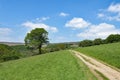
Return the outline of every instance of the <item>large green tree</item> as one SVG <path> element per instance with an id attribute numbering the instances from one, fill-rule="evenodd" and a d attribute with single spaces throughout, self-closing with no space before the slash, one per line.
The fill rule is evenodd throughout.
<path id="1" fill-rule="evenodd" d="M 43 53 L 42 52 L 41 49 L 43 44 L 48 43 L 48 33 L 45 29 L 41 28 L 37 28 L 33 30 L 29 33 L 28 32 L 25 38 L 25 42 L 26 46 L 34 48 L 39 49 L 39 54 Z"/>

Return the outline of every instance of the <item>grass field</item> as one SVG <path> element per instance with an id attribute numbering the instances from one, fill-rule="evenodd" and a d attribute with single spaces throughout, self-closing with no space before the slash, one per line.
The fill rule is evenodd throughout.
<path id="1" fill-rule="evenodd" d="M 67 51 L 57 51 L 59 52 L 55 52 L 41 55 L 17 60 L 13 61 L 6 62 L 2 63 L 0 63 L 0 80 L 97 80 L 95 76 L 93 76 L 87 67 L 79 60 Z"/>
<path id="2" fill-rule="evenodd" d="M 120 42 L 116 43 L 106 44 L 95 46 L 81 48 L 77 48 L 76 50 L 81 52 L 85 54 L 95 58 L 103 61 L 107 63 L 120 69 Z"/>

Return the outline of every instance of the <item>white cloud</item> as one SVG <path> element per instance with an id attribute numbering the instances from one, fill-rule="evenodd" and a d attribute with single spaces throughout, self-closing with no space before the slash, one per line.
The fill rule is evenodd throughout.
<path id="1" fill-rule="evenodd" d="M 12 32 L 12 30 L 8 28 L 0 28 L 0 34 L 1 36 L 5 36 L 10 35 L 8 34 Z"/>
<path id="2" fill-rule="evenodd" d="M 0 28 L 0 41 L 11 41 L 11 39 L 10 35 L 12 32 L 12 30 L 8 28 Z"/>
<path id="3" fill-rule="evenodd" d="M 104 23 L 102 23 L 95 25 L 91 23 L 86 21 L 82 18 L 73 18 L 73 19 L 66 23 L 65 25 L 66 27 L 70 27 L 75 29 L 79 29 L 84 28 L 82 32 L 76 35 L 79 37 L 83 39 L 91 39 L 100 38 L 105 39 L 108 35 L 113 34 L 120 34 L 120 29 L 117 29 L 115 26 L 115 25 Z M 99 17 L 104 17 L 104 14 L 99 14 Z"/>
<path id="4" fill-rule="evenodd" d="M 98 17 L 104 19 L 104 20 L 108 20 L 113 21 L 111 20 L 120 21 L 120 3 L 116 3 L 118 4 L 111 4 L 108 8 L 103 10 L 99 13 L 98 12 Z"/>
<path id="5" fill-rule="evenodd" d="M 70 15 L 67 13 L 62 12 L 58 15 L 61 16 L 65 17 Z"/>
<path id="6" fill-rule="evenodd" d="M 109 6 L 107 10 L 110 12 L 119 13 L 120 13 L 120 3 L 116 4 L 112 4 Z"/>
<path id="7" fill-rule="evenodd" d="M 58 31 L 56 27 L 54 27 L 47 25 L 43 23 L 39 23 L 29 22 L 29 21 L 22 24 L 22 25 L 28 28 L 29 30 L 37 28 L 43 28 L 48 31 L 55 32 L 57 32 Z"/>
<path id="8" fill-rule="evenodd" d="M 86 21 L 82 18 L 73 18 L 72 20 L 68 21 L 65 25 L 66 27 L 70 27 L 75 29 L 78 28 L 85 28 L 89 26 L 90 24 L 90 23 Z"/>
<path id="9" fill-rule="evenodd" d="M 100 18 L 102 18 L 106 16 L 102 13 L 99 13 L 98 16 Z"/>
<path id="10" fill-rule="evenodd" d="M 36 18 L 36 21 L 40 22 L 45 21 L 51 18 L 49 17 L 44 17 L 40 18 Z"/>
<path id="11" fill-rule="evenodd" d="M 77 36 L 82 38 L 85 39 L 91 39 L 100 38 L 105 39 L 108 35 L 113 34 L 120 34 L 120 29 L 115 29 L 117 28 L 113 25 L 105 23 L 100 23 L 102 24 L 95 25 L 91 25 L 89 28 L 82 32 L 78 34 L 77 35 Z"/>

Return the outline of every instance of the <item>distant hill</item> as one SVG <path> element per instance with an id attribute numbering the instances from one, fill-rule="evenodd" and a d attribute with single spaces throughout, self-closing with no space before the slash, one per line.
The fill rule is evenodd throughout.
<path id="1" fill-rule="evenodd" d="M 0 44 L 5 44 L 11 46 L 20 45 L 24 45 L 24 43 L 20 42 L 0 42 Z M 67 44 L 74 45 L 78 45 L 80 43 L 78 42 L 63 42 L 59 43 L 49 43 L 52 44 Z"/>
<path id="2" fill-rule="evenodd" d="M 0 44 L 5 44 L 11 46 L 20 45 L 24 45 L 24 43 L 18 42 L 0 42 Z"/>

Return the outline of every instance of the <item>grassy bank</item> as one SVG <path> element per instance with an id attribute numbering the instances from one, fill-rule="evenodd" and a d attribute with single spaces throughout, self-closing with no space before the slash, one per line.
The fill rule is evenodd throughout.
<path id="1" fill-rule="evenodd" d="M 114 43 L 101 45 L 88 47 L 81 48 L 77 48 L 76 50 L 81 52 L 87 55 L 91 56 L 95 58 L 103 61 L 107 63 L 120 69 L 120 42 L 116 43 Z"/>
<path id="2" fill-rule="evenodd" d="M 0 80 L 97 80 L 91 73 L 87 67 L 79 60 L 71 54 L 70 55 L 69 51 L 57 51 L 59 52 L 55 52 L 41 55 L 27 58 L 17 60 L 13 61 L 6 62 L 2 63 L 0 63 Z"/>

